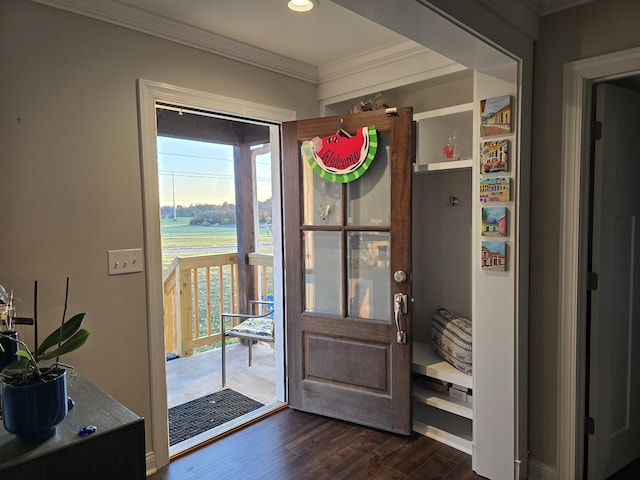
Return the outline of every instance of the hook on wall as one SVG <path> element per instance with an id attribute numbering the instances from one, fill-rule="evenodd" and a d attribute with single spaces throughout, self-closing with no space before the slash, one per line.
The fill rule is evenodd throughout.
<path id="1" fill-rule="evenodd" d="M 454 196 L 450 196 L 449 203 L 450 206 L 454 207 L 458 205 L 459 204 L 459 200 L 458 197 Z"/>

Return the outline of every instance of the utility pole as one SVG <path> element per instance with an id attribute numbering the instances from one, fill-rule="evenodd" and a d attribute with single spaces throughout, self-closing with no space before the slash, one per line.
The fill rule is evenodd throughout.
<path id="1" fill-rule="evenodd" d="M 172 178 L 172 188 L 173 208 L 173 220 L 176 221 L 177 219 L 177 210 L 175 198 L 175 188 L 174 171 L 171 172 Z"/>

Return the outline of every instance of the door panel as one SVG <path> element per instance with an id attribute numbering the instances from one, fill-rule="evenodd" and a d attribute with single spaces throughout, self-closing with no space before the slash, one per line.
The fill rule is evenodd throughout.
<path id="1" fill-rule="evenodd" d="M 402 270 L 410 277 L 411 255 L 411 108 L 406 108 L 389 115 L 381 111 L 292 122 L 283 124 L 285 207 L 284 205 L 286 312 L 288 335 L 289 403 L 291 407 L 404 434 L 411 434 L 411 342 L 410 309 L 398 317 L 398 327 L 394 314 L 394 295 L 400 293 L 410 298 L 410 282 L 393 282 L 393 271 Z M 378 148 L 371 164 L 361 177 L 344 184 L 331 182 L 317 174 L 301 153 L 303 142 L 336 134 L 340 127 L 351 134 L 363 126 L 376 126 Z M 397 328 L 406 331 L 406 343 L 397 343 Z"/>
<path id="2" fill-rule="evenodd" d="M 324 381 L 339 385 L 358 388 L 376 393 L 385 393 L 388 389 L 388 379 L 386 367 L 388 356 L 388 345 L 369 343 L 347 338 L 339 339 L 309 333 L 305 338 L 305 350 L 308 356 L 314 358 L 313 362 L 307 360 L 305 363 L 306 367 L 305 378 L 318 381 Z M 352 368 L 346 369 L 340 368 L 347 360 Z"/>
<path id="3" fill-rule="evenodd" d="M 640 94 L 611 85 L 597 85 L 596 117 L 602 124 L 602 139 L 596 143 L 594 167 L 594 202 L 592 268 L 599 276 L 598 289 L 592 292 L 589 394 L 589 414 L 595 421 L 595 434 L 589 436 L 588 451 L 588 478 L 593 479 L 605 479 L 640 456 L 640 384 L 637 380 L 640 369 L 640 296 L 637 289 L 640 284 L 640 235 L 638 221 L 640 217 L 640 192 L 637 187 L 640 176 L 640 164 L 637 152 L 637 127 L 640 122 Z"/>

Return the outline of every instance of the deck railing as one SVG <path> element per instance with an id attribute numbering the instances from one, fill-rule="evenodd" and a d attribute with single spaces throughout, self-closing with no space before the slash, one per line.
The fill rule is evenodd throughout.
<path id="1" fill-rule="evenodd" d="M 220 326 L 221 313 L 226 312 L 238 313 L 240 308 L 239 301 L 241 297 L 238 283 L 238 257 L 236 253 L 190 257 L 177 257 L 166 270 L 163 276 L 164 318 L 165 330 L 165 351 L 179 356 L 192 355 L 195 348 L 221 343 Z M 257 292 L 249 292 L 251 298 L 266 299 L 273 295 L 273 255 L 249 253 L 246 263 L 252 267 Z"/>

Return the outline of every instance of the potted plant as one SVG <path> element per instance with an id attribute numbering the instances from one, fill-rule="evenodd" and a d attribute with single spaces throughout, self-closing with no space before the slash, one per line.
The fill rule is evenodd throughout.
<path id="1" fill-rule="evenodd" d="M 54 433 L 56 427 L 68 414 L 67 371 L 74 369 L 58 360 L 61 356 L 76 350 L 85 343 L 89 335 L 88 331 L 80 328 L 86 314 L 78 313 L 65 322 L 68 293 L 68 280 L 62 324 L 55 330 L 32 352 L 26 343 L 16 337 L 0 332 L 1 336 L 18 344 L 17 360 L 3 368 L 0 372 L 4 426 L 7 431 L 26 438 L 47 437 Z M 34 313 L 35 344 L 37 345 L 37 307 Z M 37 304 L 37 282 L 35 294 Z M 51 361 L 46 366 L 41 363 Z"/>

